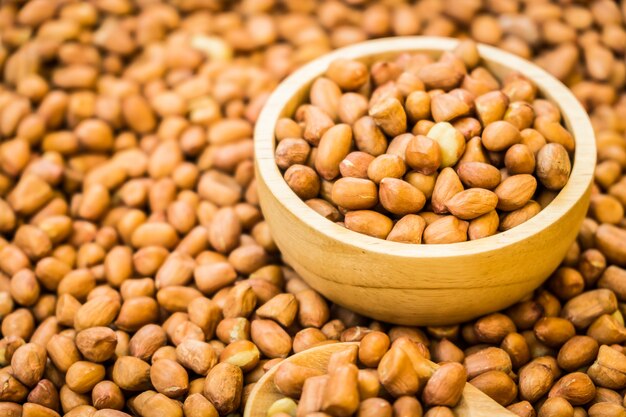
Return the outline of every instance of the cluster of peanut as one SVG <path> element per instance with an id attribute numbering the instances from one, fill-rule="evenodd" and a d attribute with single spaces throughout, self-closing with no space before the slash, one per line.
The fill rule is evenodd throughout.
<path id="1" fill-rule="evenodd" d="M 169 0 L 14 0 L 0 2 L 0 139 L 0 415 L 10 417 L 163 417 L 236 416 L 242 414 L 248 393 L 265 372 L 290 355 L 323 343 L 361 341 L 367 333 L 384 332 L 392 344 L 403 337 L 427 347 L 422 354 L 436 362 L 463 363 L 471 383 L 522 417 L 624 417 L 626 313 L 626 176 L 626 109 L 624 49 L 626 6 L 607 0 L 561 2 L 504 0 L 419 0 L 414 2 L 359 0 Z M 300 65 L 337 47 L 375 37 L 416 34 L 471 37 L 532 59 L 569 85 L 588 110 L 598 137 L 598 160 L 590 214 L 562 266 L 543 288 L 510 309 L 457 326 L 416 328 L 375 322 L 327 302 L 282 262 L 258 206 L 252 160 L 252 129 L 263 103 L 281 78 Z"/>
<path id="2" fill-rule="evenodd" d="M 537 97 L 537 90 L 531 81 L 514 72 L 501 83 L 481 65 L 474 41 L 464 41 L 451 53 L 446 52 L 436 61 L 427 54 L 402 54 L 394 60 L 376 61 L 369 69 L 362 62 L 340 59 L 331 63 L 324 76 L 313 82 L 309 96 L 310 103 L 299 105 L 294 119 L 280 119 L 276 128 L 276 161 L 291 189 L 319 214 L 352 230 L 382 239 L 407 243 L 453 243 L 482 238 L 510 229 L 530 219 L 545 207 L 567 183 L 571 170 L 570 154 L 574 152 L 574 138 L 561 124 L 561 114 L 555 104 Z"/>
<path id="3" fill-rule="evenodd" d="M 261 317 L 272 317 L 271 303 L 252 325 L 252 312 L 283 291 L 284 275 L 275 258 L 276 249 L 260 212 L 254 184 L 252 157 L 252 126 L 267 95 L 277 83 L 278 76 L 249 59 L 234 61 L 234 50 L 223 34 L 234 32 L 239 20 L 218 2 L 100 0 L 96 1 L 35 0 L 27 2 L 3 2 L 0 6 L 0 68 L 4 76 L 0 92 L 0 409 L 1 417 L 115 416 L 213 416 L 230 414 L 241 409 L 244 374 L 257 366 L 263 354 L 271 357 L 276 323 Z M 256 36 L 270 17 L 259 16 L 248 28 Z M 301 307 L 319 302 L 317 294 L 302 294 Z M 283 356 L 292 351 L 291 337 L 285 333 L 287 346 L 276 347 Z M 273 40 L 254 42 L 260 48 Z M 306 324 L 308 312 L 300 314 Z"/>
<path id="4" fill-rule="evenodd" d="M 397 328 L 386 334 L 378 330 L 368 330 L 353 340 L 360 340 L 359 346 L 352 345 L 332 355 L 328 367 L 328 376 L 318 369 L 288 361 L 279 365 L 273 380 L 277 389 L 288 398 L 276 401 L 269 409 L 268 417 L 284 417 L 288 415 L 300 417 L 357 416 L 447 417 L 453 415 L 450 409 L 458 403 L 466 381 L 519 416 L 536 416 L 535 407 L 540 417 L 581 416 L 602 417 L 626 415 L 623 396 L 616 391 L 626 388 L 626 357 L 623 345 L 626 335 L 615 292 L 626 281 L 626 271 L 613 266 L 606 269 L 597 283 L 600 288 L 571 297 L 574 292 L 572 286 L 563 283 L 590 278 L 566 267 L 559 269 L 549 284 L 559 298 L 546 291 L 540 291 L 534 299 L 522 302 L 502 313 L 491 314 L 463 326 L 428 328 L 430 340 L 422 333 Z M 457 345 L 458 341 L 471 346 L 462 351 Z M 558 299 L 570 299 L 562 308 Z M 441 367 L 435 367 L 430 359 L 440 362 Z M 357 369 L 357 362 L 370 369 Z M 429 410 L 423 409 L 416 395 Z"/>
<path id="5" fill-rule="evenodd" d="M 452 410 L 460 401 L 467 378 L 467 371 L 460 363 L 446 363 L 438 367 L 428 360 L 428 347 L 407 337 L 397 338 L 392 345 L 386 333 L 374 331 L 364 336 L 359 345 L 350 345 L 333 353 L 330 357 L 326 372 L 288 361 L 278 366 L 274 379 L 275 387 L 287 397 L 273 402 L 268 411 L 268 417 L 351 417 L 413 417 L 417 416 L 434 417 L 455 417 Z"/>

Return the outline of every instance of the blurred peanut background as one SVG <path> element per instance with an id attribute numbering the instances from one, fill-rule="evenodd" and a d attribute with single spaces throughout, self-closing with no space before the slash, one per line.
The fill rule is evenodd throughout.
<path id="1" fill-rule="evenodd" d="M 12 417 L 69 416 L 119 417 L 131 414 L 143 417 L 235 415 L 242 412 L 247 393 L 264 372 L 287 356 L 328 341 L 358 341 L 371 332 L 384 332 L 391 342 L 404 337 L 422 344 L 432 360 L 464 362 L 472 383 L 522 417 L 625 416 L 623 391 L 626 387 L 625 331 L 623 313 L 626 309 L 626 177 L 626 99 L 625 92 L 626 1 L 471 0 L 372 1 L 360 0 L 171 0 L 49 0 L 3 1 L 0 7 L 0 138 L 0 415 Z M 295 68 L 333 49 L 372 38 L 406 35 L 469 37 L 531 59 L 568 85 L 589 113 L 596 132 L 599 158 L 589 217 L 559 270 L 531 297 L 505 311 L 452 327 L 409 328 L 374 322 L 325 301 L 282 262 L 258 206 L 253 169 L 253 126 L 268 95 Z"/>

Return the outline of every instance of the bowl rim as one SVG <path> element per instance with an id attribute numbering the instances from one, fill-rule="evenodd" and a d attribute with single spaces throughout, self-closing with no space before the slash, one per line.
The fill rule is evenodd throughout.
<path id="1" fill-rule="evenodd" d="M 460 43 L 459 39 L 439 37 L 408 36 L 371 40 L 341 48 L 315 59 L 294 72 L 281 83 L 268 98 L 260 114 L 254 130 L 255 163 L 257 174 L 266 185 L 278 203 L 310 228 L 324 235 L 328 238 L 364 251 L 410 258 L 468 256 L 486 252 L 520 242 L 542 232 L 568 213 L 578 202 L 591 186 L 596 162 L 595 135 L 587 113 L 571 91 L 562 83 L 542 68 L 520 57 L 488 45 L 478 44 L 479 54 L 482 60 L 521 73 L 533 81 L 544 98 L 549 99 L 558 107 L 568 130 L 572 133 L 576 144 L 572 171 L 567 184 L 550 204 L 531 219 L 516 227 L 481 239 L 449 244 L 409 244 L 379 239 L 347 229 L 321 216 L 301 200 L 288 186 L 275 162 L 275 124 L 282 117 L 291 99 L 323 73 L 332 61 L 339 58 L 352 59 L 364 59 L 370 56 L 408 52 L 440 52 L 451 51 Z"/>

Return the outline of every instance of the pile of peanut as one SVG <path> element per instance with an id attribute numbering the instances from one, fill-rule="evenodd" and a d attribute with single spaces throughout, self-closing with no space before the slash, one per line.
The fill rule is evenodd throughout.
<path id="1" fill-rule="evenodd" d="M 456 414 L 450 409 L 460 402 L 467 378 L 467 372 L 464 366 L 456 362 L 445 363 L 436 369 L 429 360 L 430 354 L 426 346 L 407 337 L 400 337 L 391 345 L 389 337 L 381 331 L 373 331 L 365 335 L 358 346 L 352 345 L 343 350 L 331 354 L 326 372 L 307 366 L 294 364 L 289 361 L 279 364 L 274 379 L 275 387 L 287 397 L 275 401 L 270 407 L 267 414 L 273 417 L 302 416 L 321 417 L 325 416 L 348 417 L 354 415 L 361 417 L 386 417 L 401 416 L 452 417 Z M 419 393 L 422 401 L 415 397 Z"/>
<path id="2" fill-rule="evenodd" d="M 296 109 L 295 120 L 283 118 L 276 125 L 276 161 L 289 187 L 319 214 L 352 230 L 378 238 L 407 243 L 454 243 L 486 237 L 513 228 L 538 214 L 567 183 L 571 170 L 570 154 L 574 152 L 574 138 L 561 123 L 561 112 L 553 103 L 537 97 L 537 89 L 529 79 L 513 71 L 501 82 L 481 65 L 475 42 L 463 41 L 453 52 L 445 52 L 436 60 L 428 54 L 400 54 L 396 59 L 375 61 L 369 68 L 360 61 L 339 59 L 331 63 L 324 75 L 313 82 L 307 102 Z"/>
<path id="3" fill-rule="evenodd" d="M 126 417 L 211 417 L 241 415 L 250 390 L 267 370 L 289 356 L 320 344 L 359 341 L 373 331 L 385 333 L 392 344 L 404 337 L 421 344 L 434 362 L 457 362 L 465 366 L 469 382 L 521 417 L 625 416 L 626 362 L 624 315 L 626 311 L 626 175 L 626 64 L 626 5 L 610 1 L 420 0 L 409 3 L 398 0 L 169 0 L 13 0 L 0 2 L 0 278 L 0 417 Z M 497 46 L 532 60 L 566 83 L 587 109 L 596 131 L 599 160 L 589 215 L 562 264 L 542 288 L 509 309 L 458 325 L 420 328 L 376 322 L 327 302 L 282 261 L 259 209 L 252 163 L 252 129 L 264 102 L 280 80 L 297 67 L 337 47 L 376 37 L 419 34 L 466 37 Z"/>

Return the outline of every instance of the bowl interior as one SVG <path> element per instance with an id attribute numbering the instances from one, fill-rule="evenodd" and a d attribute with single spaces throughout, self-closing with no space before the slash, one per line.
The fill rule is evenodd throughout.
<path id="1" fill-rule="evenodd" d="M 329 238 L 368 251 L 393 254 L 402 257 L 434 257 L 469 256 L 523 240 L 547 227 L 552 223 L 569 212 L 590 187 L 596 160 L 595 136 L 586 112 L 568 88 L 544 70 L 520 57 L 486 45 L 479 45 L 479 53 L 482 59 L 482 64 L 501 80 L 510 72 L 518 72 L 533 80 L 541 96 L 555 103 L 560 110 L 565 124 L 574 137 L 576 144 L 571 175 L 567 184 L 547 207 L 531 219 L 516 227 L 492 236 L 472 241 L 450 244 L 427 244 L 415 245 L 392 242 L 367 236 L 344 228 L 322 217 L 304 203 L 289 187 L 284 180 L 274 160 L 275 141 L 274 130 L 278 118 L 292 116 L 299 105 L 306 101 L 312 82 L 325 72 L 330 62 L 338 58 L 357 59 L 368 64 L 376 60 L 394 57 L 403 52 L 424 52 L 439 56 L 442 52 L 454 50 L 459 41 L 454 39 L 433 37 L 399 37 L 369 41 L 339 49 L 315 60 L 295 72 L 282 83 L 269 98 L 261 114 L 255 130 L 255 157 L 258 173 L 282 205 L 310 227 L 321 232 Z"/>

